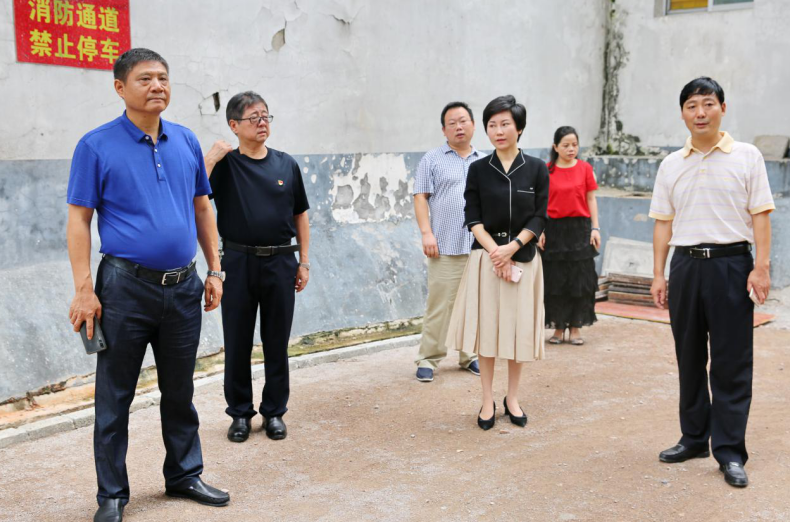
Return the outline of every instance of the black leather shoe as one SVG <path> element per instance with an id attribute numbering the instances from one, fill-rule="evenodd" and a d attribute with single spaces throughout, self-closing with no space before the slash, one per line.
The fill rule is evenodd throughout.
<path id="1" fill-rule="evenodd" d="M 281 416 L 275 416 L 270 418 L 266 418 L 264 422 L 265 431 L 268 437 L 273 440 L 281 440 L 287 437 L 287 428 Z"/>
<path id="2" fill-rule="evenodd" d="M 695 458 L 706 458 L 710 456 L 710 452 L 707 447 L 699 448 L 688 448 L 680 443 L 670 448 L 659 453 L 659 460 L 666 463 L 678 463 Z"/>
<path id="3" fill-rule="evenodd" d="M 123 518 L 124 505 L 121 504 L 121 499 L 113 498 L 105 499 L 104 501 L 97 511 L 94 517 L 94 522 L 121 522 Z"/>
<path id="4" fill-rule="evenodd" d="M 496 411 L 496 405 L 494 402 L 494 412 L 489 419 L 482 419 L 478 414 L 477 422 L 479 427 L 484 430 L 490 430 L 495 425 Z M 480 411 L 482 413 L 482 406 Z"/>
<path id="5" fill-rule="evenodd" d="M 230 500 L 229 494 L 211 486 L 199 479 L 188 488 L 178 489 L 171 488 L 166 490 L 166 495 L 172 497 L 189 499 L 204 505 L 220 507 L 228 504 Z"/>
<path id="6" fill-rule="evenodd" d="M 230 441 L 240 443 L 245 441 L 248 439 L 250 431 L 250 419 L 244 418 L 234 418 L 228 430 L 227 437 Z"/>
<path id="7" fill-rule="evenodd" d="M 742 464 L 735 462 L 731 462 L 729 463 L 720 465 L 720 470 L 723 472 L 726 483 L 732 486 L 742 488 L 748 486 L 748 478 Z"/>
<path id="8" fill-rule="evenodd" d="M 503 402 L 505 413 L 509 416 L 510 422 L 515 425 L 522 427 L 525 427 L 527 423 L 527 418 L 526 413 L 522 411 L 522 416 L 516 416 L 511 413 L 508 408 L 507 403 L 507 398 L 506 396 Z"/>

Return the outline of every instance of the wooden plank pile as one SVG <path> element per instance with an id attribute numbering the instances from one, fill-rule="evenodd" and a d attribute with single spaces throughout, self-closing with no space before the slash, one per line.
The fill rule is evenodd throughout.
<path id="1" fill-rule="evenodd" d="M 652 283 L 652 278 L 648 277 L 618 273 L 609 273 L 607 277 L 608 281 L 607 296 L 609 301 L 615 303 L 648 306 L 655 306 L 650 291 Z"/>

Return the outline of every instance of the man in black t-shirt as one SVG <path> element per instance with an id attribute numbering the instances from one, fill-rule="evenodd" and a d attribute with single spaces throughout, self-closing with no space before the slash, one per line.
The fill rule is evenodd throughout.
<path id="1" fill-rule="evenodd" d="M 264 99 L 253 91 L 236 94 L 227 104 L 226 115 L 229 126 L 240 141 L 237 150 L 223 140 L 217 141 L 206 155 L 205 162 L 218 214 L 218 228 L 223 241 L 222 268 L 226 274 L 222 311 L 225 351 L 225 371 L 224 388 L 228 414 L 233 420 L 228 431 L 229 440 L 240 443 L 248 439 L 251 419 L 254 414 L 250 358 L 257 314 L 260 306 L 260 330 L 265 362 L 265 383 L 258 412 L 262 415 L 267 436 L 273 440 L 285 439 L 287 431 L 282 416 L 286 413 L 289 390 L 288 344 L 294 311 L 295 292 L 302 292 L 309 279 L 309 207 L 299 166 L 289 154 L 266 147 L 272 117 Z M 299 263 L 293 254 L 299 251 Z M 297 244 L 290 244 L 295 236 Z"/>

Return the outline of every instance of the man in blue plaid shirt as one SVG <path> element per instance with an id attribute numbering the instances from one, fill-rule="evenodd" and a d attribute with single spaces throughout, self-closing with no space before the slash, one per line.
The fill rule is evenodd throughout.
<path id="1" fill-rule="evenodd" d="M 440 362 L 447 354 L 445 343 L 450 318 L 458 287 L 465 267 L 474 237 L 464 226 L 464 192 L 469 164 L 484 156 L 471 145 L 475 128 L 473 114 L 467 104 L 462 102 L 450 102 L 441 113 L 442 131 L 447 140 L 445 144 L 426 153 L 419 165 L 414 184 L 414 201 L 416 218 L 421 232 L 423 251 L 427 258 L 428 274 L 428 299 L 424 319 L 421 344 L 417 364 L 416 378 L 423 382 L 433 381 L 433 375 Z M 461 367 L 479 376 L 479 369 L 476 356 L 460 352 L 459 363 Z"/>

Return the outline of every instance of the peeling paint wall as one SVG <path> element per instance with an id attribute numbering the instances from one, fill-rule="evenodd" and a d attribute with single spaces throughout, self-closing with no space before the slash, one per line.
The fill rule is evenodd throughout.
<path id="1" fill-rule="evenodd" d="M 629 53 L 628 60 L 620 70 L 618 85 L 617 113 L 624 132 L 639 135 L 643 144 L 658 146 L 681 146 L 689 134 L 680 117 L 679 94 L 684 84 L 699 76 L 711 76 L 721 83 L 725 91 L 728 108 L 722 126 L 737 139 L 751 143 L 756 135 L 790 135 L 790 98 L 787 87 L 790 83 L 790 68 L 788 62 L 790 10 L 787 0 L 756 0 L 751 7 L 713 12 L 699 12 L 662 15 L 653 2 L 642 0 L 617 0 L 614 4 L 621 18 L 622 44 Z"/>
<path id="2" fill-rule="evenodd" d="M 172 103 L 163 116 L 195 130 L 204 149 L 218 138 L 231 139 L 224 116 L 226 103 L 232 95 L 250 88 L 263 94 L 274 115 L 271 146 L 297 154 L 371 154 L 429 150 L 442 140 L 438 113 L 449 100 L 467 100 L 479 116 L 492 97 L 512 92 L 529 109 L 528 126 L 522 142 L 528 147 L 548 147 L 554 129 L 562 124 L 574 124 L 591 145 L 599 123 L 604 13 L 602 0 L 580 2 L 572 10 L 551 0 L 481 2 L 472 0 L 369 2 L 358 0 L 235 0 L 229 3 L 212 0 L 131 0 L 132 43 L 159 51 L 171 63 Z M 124 108 L 113 89 L 111 72 L 16 63 L 13 32 L 12 1 L 0 2 L 0 124 L 0 159 L 68 159 L 82 134 L 117 116 Z M 480 128 L 474 142 L 480 148 L 491 147 Z"/>

